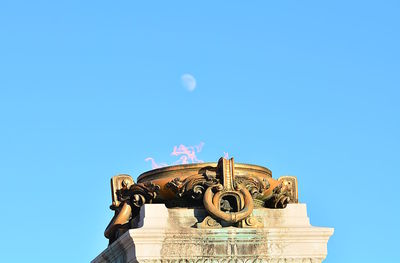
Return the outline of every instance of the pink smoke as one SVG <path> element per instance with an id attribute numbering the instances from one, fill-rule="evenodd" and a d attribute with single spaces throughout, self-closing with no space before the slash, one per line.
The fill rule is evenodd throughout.
<path id="1" fill-rule="evenodd" d="M 174 146 L 173 150 L 171 153 L 171 155 L 179 157 L 178 161 L 173 162 L 173 165 L 183 164 L 194 163 L 201 163 L 205 162 L 197 158 L 196 153 L 202 152 L 201 151 L 204 145 L 204 142 L 200 142 L 200 144 L 192 146 L 186 146 L 182 144 L 178 146 Z M 157 163 L 154 159 L 154 158 L 149 157 L 144 160 L 146 161 L 150 161 L 153 169 L 164 167 L 169 165 L 165 163 Z"/>

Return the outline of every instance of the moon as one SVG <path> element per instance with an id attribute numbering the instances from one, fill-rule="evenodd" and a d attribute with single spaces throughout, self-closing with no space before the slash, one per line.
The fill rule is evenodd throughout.
<path id="1" fill-rule="evenodd" d="M 183 74 L 181 77 L 181 82 L 184 88 L 185 87 L 188 91 L 193 92 L 196 87 L 196 80 L 193 75 L 189 74 Z"/>

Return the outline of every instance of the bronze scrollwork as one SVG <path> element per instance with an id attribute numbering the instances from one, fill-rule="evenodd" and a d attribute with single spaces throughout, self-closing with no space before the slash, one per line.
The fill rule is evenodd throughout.
<path id="1" fill-rule="evenodd" d="M 135 183 L 129 175 L 124 174 L 115 176 L 111 179 L 112 203 L 110 207 L 115 213 L 113 218 L 107 227 L 104 233 L 111 243 L 129 228 L 129 223 L 131 219 L 138 215 L 140 207 L 146 203 L 151 203 L 156 197 L 160 187 L 150 182 L 140 183 Z"/>
<path id="2" fill-rule="evenodd" d="M 212 171 L 206 170 L 203 174 L 199 174 L 190 176 L 183 180 L 179 178 L 175 178 L 171 181 L 166 184 L 166 188 L 171 190 L 179 197 L 190 197 L 191 199 L 200 200 L 203 196 L 206 188 L 210 187 L 219 183 L 219 179 L 216 178 L 216 173 Z"/>
<path id="3" fill-rule="evenodd" d="M 250 193 L 246 188 L 239 185 L 234 191 L 226 190 L 224 191 L 223 185 L 219 184 L 208 188 L 205 193 L 203 201 L 205 208 L 209 214 L 217 218 L 225 221 L 229 223 L 236 223 L 248 217 L 252 213 L 254 206 L 252 197 Z M 234 197 L 237 202 L 237 206 L 242 208 L 236 212 L 231 212 L 232 209 L 221 209 L 221 202 L 223 197 Z M 218 192 L 213 193 L 214 188 Z M 229 204 L 229 208 L 233 207 Z"/>

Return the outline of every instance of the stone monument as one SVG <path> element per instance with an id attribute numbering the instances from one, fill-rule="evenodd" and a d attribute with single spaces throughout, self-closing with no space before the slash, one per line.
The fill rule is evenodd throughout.
<path id="1" fill-rule="evenodd" d="M 139 176 L 136 184 L 129 175 L 119 175 L 111 178 L 112 204 L 110 208 L 116 212 L 105 231 L 105 235 L 109 240 L 109 247 L 95 258 L 91 263 L 120 262 L 236 262 L 322 262 L 327 254 L 327 241 L 333 233 L 333 228 L 314 227 L 310 225 L 305 204 L 298 203 L 297 177 L 285 176 L 273 180 L 270 170 L 261 166 L 245 164 L 235 164 L 233 159 L 220 158 L 219 163 L 202 163 L 171 166 L 152 170 Z"/>

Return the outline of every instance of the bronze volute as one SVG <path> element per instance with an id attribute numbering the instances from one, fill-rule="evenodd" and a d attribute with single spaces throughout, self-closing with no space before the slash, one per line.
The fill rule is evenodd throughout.
<path id="1" fill-rule="evenodd" d="M 252 213 L 254 206 L 253 200 L 251 195 L 247 188 L 243 185 L 236 184 L 235 180 L 234 165 L 234 159 L 232 158 L 229 160 L 221 158 L 218 163 L 218 174 L 222 183 L 208 188 L 205 192 L 203 200 L 204 206 L 208 213 L 217 219 L 225 221 L 229 223 L 236 223 L 248 217 Z"/>

